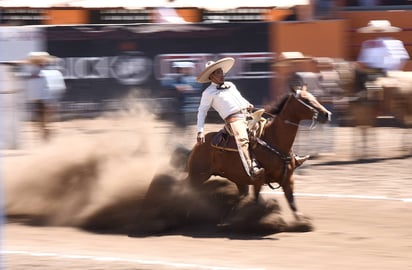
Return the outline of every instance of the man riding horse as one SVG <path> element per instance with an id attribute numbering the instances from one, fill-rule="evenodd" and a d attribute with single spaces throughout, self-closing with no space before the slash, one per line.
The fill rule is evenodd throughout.
<path id="1" fill-rule="evenodd" d="M 209 86 L 203 91 L 198 111 L 197 120 L 197 144 L 205 143 L 204 126 L 207 113 L 211 107 L 216 110 L 225 123 L 228 128 L 234 136 L 243 166 L 246 172 L 251 178 L 254 181 L 263 175 L 265 171 L 251 156 L 249 145 L 249 138 L 247 118 L 248 114 L 253 110 L 254 106 L 243 97 L 235 85 L 231 82 L 225 81 L 225 74 L 233 67 L 235 59 L 229 57 L 218 60 L 217 62 L 211 61 L 207 62 L 205 68 L 196 79 L 200 83 L 206 83 L 211 82 Z M 296 164 L 300 165 L 310 156 L 301 157 L 295 156 Z"/>

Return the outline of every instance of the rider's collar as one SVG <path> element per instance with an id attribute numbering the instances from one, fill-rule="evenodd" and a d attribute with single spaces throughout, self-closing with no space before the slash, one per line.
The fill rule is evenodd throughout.
<path id="1" fill-rule="evenodd" d="M 220 84 L 220 85 L 215 83 L 211 83 L 214 84 L 214 87 L 215 85 L 217 89 L 222 90 L 228 89 L 230 88 L 230 84 L 226 83 Z"/>

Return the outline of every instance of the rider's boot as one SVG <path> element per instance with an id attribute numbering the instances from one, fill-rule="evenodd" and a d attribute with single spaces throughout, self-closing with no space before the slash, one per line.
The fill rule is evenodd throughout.
<path id="1" fill-rule="evenodd" d="M 244 168 L 250 177 L 252 181 L 254 181 L 262 177 L 264 173 L 264 169 L 258 166 L 258 165 L 254 158 L 251 157 L 251 154 L 249 150 L 249 142 L 246 143 L 238 144 L 239 154 Z"/>
<path id="2" fill-rule="evenodd" d="M 258 166 L 257 162 L 254 160 L 252 160 L 250 168 L 250 175 L 253 181 L 263 176 L 265 169 Z"/>
<path id="3" fill-rule="evenodd" d="M 310 158 L 310 155 L 301 156 L 295 155 L 294 154 L 295 164 L 296 168 L 300 167 L 306 160 Z"/>
<path id="4" fill-rule="evenodd" d="M 250 172 L 252 179 L 253 180 L 254 180 L 262 176 L 263 176 L 264 172 L 265 172 L 264 168 L 262 168 L 255 166 L 257 167 L 252 167 L 250 171 Z"/>

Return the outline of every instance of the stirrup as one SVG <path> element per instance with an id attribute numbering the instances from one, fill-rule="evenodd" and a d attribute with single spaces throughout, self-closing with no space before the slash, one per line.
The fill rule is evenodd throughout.
<path id="1" fill-rule="evenodd" d="M 264 168 L 260 168 L 260 167 L 255 166 L 251 168 L 250 173 L 252 180 L 255 180 L 261 177 L 262 177 L 265 172 L 265 169 Z"/>

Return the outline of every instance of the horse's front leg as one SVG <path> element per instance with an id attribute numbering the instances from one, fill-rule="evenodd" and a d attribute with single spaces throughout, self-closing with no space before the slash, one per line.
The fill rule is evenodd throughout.
<path id="1" fill-rule="evenodd" d="M 297 208 L 294 196 L 294 179 L 292 174 L 289 179 L 289 181 L 284 181 L 284 183 L 282 186 L 283 191 L 289 206 L 292 211 L 294 216 L 296 220 L 301 220 L 305 218 L 305 217 L 302 213 L 297 210 Z"/>
<path id="2" fill-rule="evenodd" d="M 260 194 L 261 188 L 263 184 L 263 182 L 258 181 L 253 184 L 254 192 L 254 199 L 256 203 L 258 203 L 260 198 Z"/>

